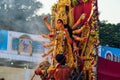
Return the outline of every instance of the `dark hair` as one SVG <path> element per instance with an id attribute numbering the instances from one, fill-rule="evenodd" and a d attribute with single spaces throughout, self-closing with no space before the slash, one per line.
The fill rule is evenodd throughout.
<path id="1" fill-rule="evenodd" d="M 106 59 L 107 59 L 111 60 L 111 54 L 109 53 L 106 54 Z M 110 57 L 110 58 L 108 57 L 109 55 Z"/>
<path id="2" fill-rule="evenodd" d="M 111 56 L 110 52 L 109 54 L 108 52 L 106 56 Z"/>
<path id="3" fill-rule="evenodd" d="M 70 36 L 73 40 L 72 33 L 73 35 L 71 27 L 67 24 L 66 25 L 65 23 L 64 28 L 67 28 Z"/>
<path id="4" fill-rule="evenodd" d="M 0 78 L 0 80 L 6 80 L 4 78 Z"/>
<path id="5" fill-rule="evenodd" d="M 70 26 L 68 25 L 70 24 L 66 24 L 65 23 L 64 28 L 67 28 L 70 36 L 73 40 L 72 34 L 72 30 Z M 62 20 L 60 19 L 58 19 L 57 22 L 59 22 L 63 24 L 64 24 Z"/>
<path id="6" fill-rule="evenodd" d="M 62 19 L 58 19 L 57 22 L 58 23 L 59 22 L 63 24 L 63 23 Z"/>
<path id="7" fill-rule="evenodd" d="M 56 61 L 62 65 L 65 65 L 66 61 L 66 57 L 62 54 L 57 54 L 56 57 Z"/>

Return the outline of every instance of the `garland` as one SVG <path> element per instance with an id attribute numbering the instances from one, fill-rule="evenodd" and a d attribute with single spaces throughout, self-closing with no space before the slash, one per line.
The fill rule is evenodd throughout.
<path id="1" fill-rule="evenodd" d="M 82 0 L 83 4 L 84 3 L 88 2 L 88 0 Z"/>
<path id="2" fill-rule="evenodd" d="M 87 0 L 71 0 L 71 4 L 74 6 L 76 6 L 82 3 L 87 3 L 89 1 Z"/>
<path id="3" fill-rule="evenodd" d="M 54 4 L 52 7 L 52 9 L 57 9 L 57 4 Z"/>
<path id="4" fill-rule="evenodd" d="M 79 4 L 78 0 L 71 0 L 71 2 L 73 6 L 77 6 Z"/>

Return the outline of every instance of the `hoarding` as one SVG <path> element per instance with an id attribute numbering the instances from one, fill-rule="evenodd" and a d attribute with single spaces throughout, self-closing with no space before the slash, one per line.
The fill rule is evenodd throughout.
<path id="1" fill-rule="evenodd" d="M 7 50 L 7 46 L 8 36 L 8 31 L 2 30 L 0 30 L 0 50 Z"/>
<path id="2" fill-rule="evenodd" d="M 102 46 L 101 48 L 101 52 L 100 56 L 106 59 L 117 62 L 120 62 L 120 49 L 116 48 L 114 48 L 106 46 Z"/>
<path id="3" fill-rule="evenodd" d="M 31 56 L 35 54 L 40 54 L 45 52 L 45 47 L 44 49 L 43 44 L 48 42 L 48 40 L 41 37 L 41 36 L 29 34 L 16 32 L 10 31 L 8 33 L 8 40 L 9 38 L 8 45 L 8 50 L 13 53 L 22 55 L 26 55 Z"/>
<path id="4" fill-rule="evenodd" d="M 7 58 L 15 60 L 19 60 L 28 61 L 35 62 L 39 61 L 43 59 L 41 55 L 47 51 L 48 50 L 44 48 L 43 45 L 44 44 L 48 43 L 49 41 L 48 39 L 44 38 L 43 37 L 39 35 L 35 35 L 31 34 L 23 33 L 11 31 L 0 30 L 0 58 Z"/>

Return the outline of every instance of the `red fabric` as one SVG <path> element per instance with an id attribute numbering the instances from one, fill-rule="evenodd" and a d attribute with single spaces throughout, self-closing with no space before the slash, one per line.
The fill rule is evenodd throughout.
<path id="1" fill-rule="evenodd" d="M 60 65 L 56 70 L 54 74 L 54 76 L 55 80 L 68 80 L 70 76 L 71 70 L 68 66 L 62 66 Z"/>
<path id="2" fill-rule="evenodd" d="M 90 15 L 92 7 L 92 3 L 91 5 L 92 1 L 90 0 L 87 1 L 89 2 L 85 3 L 80 3 L 79 5 L 75 6 L 74 7 L 74 24 L 76 22 L 82 13 L 85 13 L 86 14 L 86 18 L 82 21 L 82 23 L 86 21 L 87 21 L 87 20 Z M 82 1 L 80 0 L 79 0 L 80 2 Z"/>
<path id="3" fill-rule="evenodd" d="M 120 80 L 120 63 L 114 62 L 109 60 L 103 59 L 105 58 L 98 57 L 98 80 Z"/>

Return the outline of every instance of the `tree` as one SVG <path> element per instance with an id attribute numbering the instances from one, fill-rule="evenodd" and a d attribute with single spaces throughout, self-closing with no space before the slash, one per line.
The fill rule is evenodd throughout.
<path id="1" fill-rule="evenodd" d="M 105 45 L 112 47 L 120 48 L 120 23 L 116 24 L 106 23 L 105 21 L 102 21 L 99 23 L 100 29 L 99 28 L 100 32 L 99 32 L 101 44 L 103 46 L 107 46 Z"/>
<path id="2" fill-rule="evenodd" d="M 36 0 L 0 0 L 0 29 L 10 30 L 14 31 L 25 32 L 29 33 L 38 34 L 44 31 L 45 32 L 47 31 L 46 26 L 45 28 L 43 24 L 42 24 L 40 16 L 38 16 L 35 14 L 37 10 L 41 8 L 42 6 L 42 4 Z M 42 28 L 46 30 L 42 30 L 39 28 Z"/>

